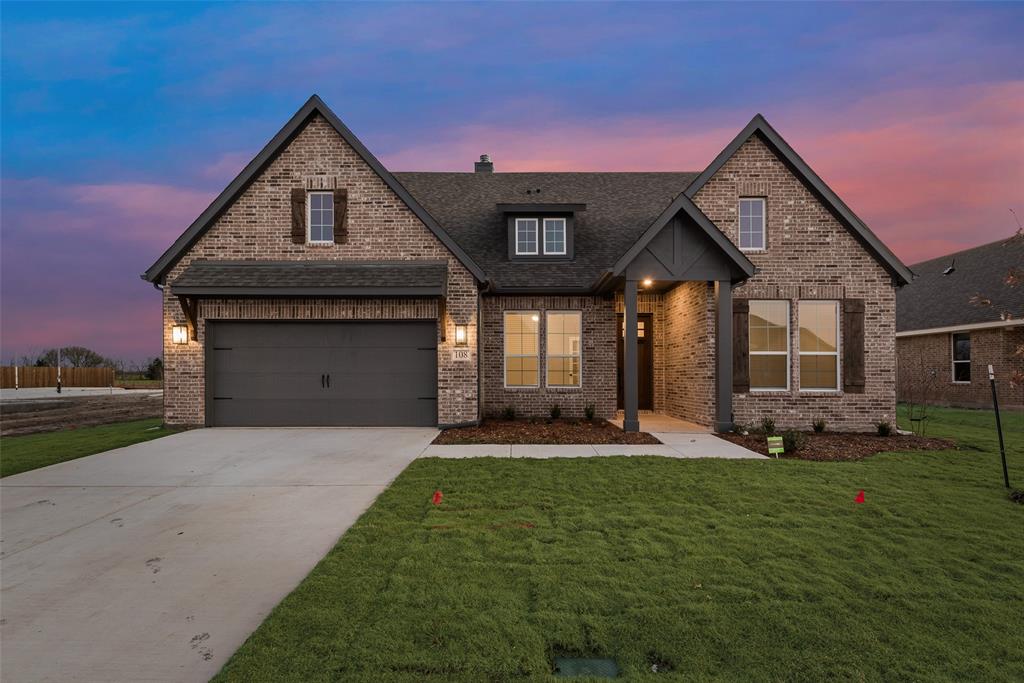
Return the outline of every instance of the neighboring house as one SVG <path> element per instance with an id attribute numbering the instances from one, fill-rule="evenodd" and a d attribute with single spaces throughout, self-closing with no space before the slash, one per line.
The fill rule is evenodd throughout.
<path id="1" fill-rule="evenodd" d="M 1024 281 L 1024 236 L 1013 237 L 923 262 L 911 267 L 916 276 L 913 283 L 901 289 L 897 296 L 897 339 L 899 392 L 901 400 L 964 407 L 992 406 L 992 398 L 987 365 L 993 365 L 1002 406 L 1024 407 L 1024 386 L 1014 386 L 1011 380 L 1024 376 Z"/>
<path id="2" fill-rule="evenodd" d="M 806 426 L 822 417 L 835 429 L 870 429 L 878 419 L 893 420 L 895 407 L 895 290 L 912 275 L 758 114 L 702 173 L 498 173 L 485 155 L 470 173 L 390 173 L 315 95 L 142 277 L 163 289 L 165 420 L 176 425 L 462 425 L 513 406 L 518 415 L 547 415 L 554 403 L 568 416 L 582 415 L 589 404 L 601 418 L 623 409 L 626 429 L 638 429 L 638 410 L 658 411 L 720 430 L 772 416 L 780 426 Z"/>

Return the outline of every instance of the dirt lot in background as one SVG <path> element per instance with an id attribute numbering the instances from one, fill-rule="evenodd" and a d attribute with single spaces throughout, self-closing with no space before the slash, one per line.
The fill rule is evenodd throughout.
<path id="1" fill-rule="evenodd" d="M 661 444 L 659 440 L 647 433 L 641 432 L 627 433 L 606 421 L 599 419 L 592 421 L 564 419 L 553 420 L 539 419 L 522 419 L 512 420 L 486 419 L 480 426 L 445 429 L 432 443 L 444 445 L 483 444 L 555 444 L 560 445 L 583 444 Z"/>
<path id="2" fill-rule="evenodd" d="M 829 432 L 821 433 L 803 432 L 804 443 L 796 453 L 785 453 L 780 457 L 797 459 L 830 461 L 841 460 L 860 460 L 882 452 L 937 450 L 948 450 L 957 448 L 954 441 L 941 438 L 927 438 L 910 435 L 897 435 L 882 437 L 872 433 L 859 433 Z M 762 434 L 743 435 L 731 433 L 716 434 L 716 436 L 764 455 L 768 455 L 766 437 Z"/>
<path id="3" fill-rule="evenodd" d="M 56 397 L 52 399 L 6 400 L 0 403 L 0 434 L 5 436 L 55 431 L 85 426 L 114 423 L 162 416 L 162 393 L 149 391 L 105 396 Z"/>

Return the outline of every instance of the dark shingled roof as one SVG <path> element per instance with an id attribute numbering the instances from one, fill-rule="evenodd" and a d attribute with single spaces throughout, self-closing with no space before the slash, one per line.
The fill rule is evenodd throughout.
<path id="1" fill-rule="evenodd" d="M 1009 311 L 1016 318 L 1024 315 L 1024 283 L 1011 287 L 1005 283 L 1006 276 L 1013 269 L 1024 269 L 1024 237 L 1018 236 L 954 253 L 910 266 L 917 278 L 897 291 L 897 332 L 999 321 L 1001 313 Z M 992 300 L 992 306 L 976 305 L 970 301 L 975 295 Z M 952 263 L 956 268 L 948 275 L 942 274 Z"/>
<path id="2" fill-rule="evenodd" d="M 366 295 L 429 296 L 444 294 L 448 269 L 444 262 L 423 261 L 344 262 L 323 260 L 313 261 L 200 261 L 192 262 L 171 284 L 171 293 L 184 295 L 299 294 Z"/>
<path id="3" fill-rule="evenodd" d="M 633 244 L 667 207 L 699 174 L 691 172 L 616 172 L 500 173 L 396 172 L 395 177 L 487 274 L 498 289 L 589 289 Z M 548 263 L 509 262 L 506 219 L 497 206 L 502 203 L 511 204 L 565 203 L 586 204 L 586 210 L 576 214 L 574 260 Z"/>

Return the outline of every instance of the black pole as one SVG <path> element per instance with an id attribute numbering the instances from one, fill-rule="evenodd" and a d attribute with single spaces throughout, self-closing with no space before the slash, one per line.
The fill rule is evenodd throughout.
<path id="1" fill-rule="evenodd" d="M 998 401 L 995 378 L 992 364 L 988 366 L 988 370 L 993 399 L 994 408 L 997 428 L 1004 481 L 1005 488 L 1010 488 L 1002 429 Z"/>

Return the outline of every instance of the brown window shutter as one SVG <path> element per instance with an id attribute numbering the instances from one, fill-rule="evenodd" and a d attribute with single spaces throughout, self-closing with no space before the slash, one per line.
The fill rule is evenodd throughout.
<path id="1" fill-rule="evenodd" d="M 844 299 L 842 303 L 843 307 L 842 337 L 843 351 L 843 388 L 846 393 L 865 393 L 865 305 L 863 299 Z"/>
<path id="2" fill-rule="evenodd" d="M 291 239 L 294 244 L 304 244 L 306 241 L 306 191 L 302 188 L 295 188 L 291 190 L 291 212 L 292 216 L 291 233 Z"/>
<path id="3" fill-rule="evenodd" d="M 346 216 L 348 199 L 347 194 L 347 189 L 343 188 L 333 190 L 334 218 L 334 223 L 333 230 L 335 244 L 342 244 L 347 241 Z"/>
<path id="4" fill-rule="evenodd" d="M 749 301 L 745 299 L 733 299 L 733 393 L 747 393 L 750 388 L 749 365 Z"/>

